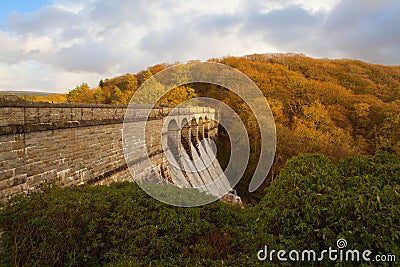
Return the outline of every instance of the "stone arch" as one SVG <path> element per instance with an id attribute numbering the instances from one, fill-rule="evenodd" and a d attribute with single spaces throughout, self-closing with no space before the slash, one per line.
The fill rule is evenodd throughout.
<path id="1" fill-rule="evenodd" d="M 200 142 L 204 137 L 204 129 L 203 118 L 201 117 L 199 117 L 198 122 L 198 138 Z"/>
<path id="2" fill-rule="evenodd" d="M 178 150 L 179 140 L 179 128 L 177 123 L 175 119 L 173 119 L 169 121 L 167 129 L 168 129 L 167 134 L 167 142 L 168 148 L 173 154 L 176 158 L 178 156 L 179 148 Z"/>
<path id="3" fill-rule="evenodd" d="M 183 118 L 181 122 L 181 128 L 182 128 L 187 125 L 190 126 L 188 124 L 188 120 L 185 118 Z"/>
<path id="4" fill-rule="evenodd" d="M 188 154 L 190 156 L 191 156 L 190 149 L 191 134 L 190 125 L 188 122 L 189 121 L 185 118 L 184 117 L 181 123 L 181 129 L 180 142 L 185 150 Z"/>
<path id="5" fill-rule="evenodd" d="M 198 144 L 198 124 L 195 117 L 193 117 L 190 122 L 191 137 L 191 141 L 196 148 Z"/>
<path id="6" fill-rule="evenodd" d="M 209 133 L 207 132 L 209 132 L 210 124 L 210 120 L 206 115 L 203 123 L 203 126 L 204 138 L 208 138 L 209 137 Z"/>
<path id="7" fill-rule="evenodd" d="M 178 131 L 179 129 L 178 125 L 175 119 L 172 119 L 168 124 L 168 131 Z"/>

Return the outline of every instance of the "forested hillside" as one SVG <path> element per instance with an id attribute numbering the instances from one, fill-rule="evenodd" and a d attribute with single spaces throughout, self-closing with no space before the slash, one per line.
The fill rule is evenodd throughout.
<path id="1" fill-rule="evenodd" d="M 210 59 L 210 61 L 222 63 L 238 69 L 253 80 L 262 91 L 272 110 L 276 123 L 278 141 L 275 163 L 265 186 L 278 174 L 286 160 L 301 153 L 318 153 L 326 155 L 335 162 L 347 156 L 362 154 L 371 154 L 381 149 L 400 154 L 400 67 L 376 65 L 354 60 L 314 59 L 300 54 L 256 54 L 242 57 L 227 57 L 219 59 Z M 205 96 L 218 99 L 226 103 L 236 110 L 246 124 L 251 140 L 252 151 L 250 164 L 244 178 L 237 187 L 243 194 L 247 194 L 247 184 L 255 167 L 259 148 L 259 133 L 255 119 L 247 105 L 231 92 L 213 85 L 203 84 L 190 84 L 173 90 L 159 102 L 174 105 L 197 96 Z M 69 92 L 66 100 L 76 103 L 106 103 L 127 104 L 138 87 L 152 75 L 166 68 L 167 64 L 156 65 L 136 74 L 129 74 L 109 79 L 101 80 L 98 87 L 91 89 L 84 83 Z M 221 149 L 220 161 L 225 162 L 229 154 L 229 145 L 222 134 L 219 145 L 228 149 Z M 259 199 L 263 194 L 263 188 L 252 195 Z"/>
<path id="2" fill-rule="evenodd" d="M 272 109 L 276 123 L 278 143 L 275 164 L 270 178 L 274 179 L 273 175 L 278 173 L 285 161 L 295 155 L 306 152 L 324 154 L 336 162 L 340 159 L 351 155 L 364 154 L 370 154 L 381 149 L 400 154 L 400 67 L 390 67 L 375 65 L 352 60 L 342 60 L 314 59 L 300 55 L 287 55 L 254 55 L 241 58 L 226 58 L 217 61 L 238 69 L 250 77 L 263 92 Z M 249 135 L 257 139 L 257 133 L 251 125 L 253 121 L 249 120 Z M 246 114 L 250 112 L 245 107 L 238 112 Z M 228 102 L 235 98 L 225 95 L 224 100 Z M 251 175 L 251 167 L 245 178 L 249 179 Z M 243 190 L 246 184 L 242 183 Z M 245 115 L 241 118 L 249 117 Z"/>
<path id="3" fill-rule="evenodd" d="M 67 98 L 66 94 L 56 93 L 40 93 L 32 91 L 22 92 L 24 91 L 0 91 L 0 96 L 5 95 L 15 95 L 28 101 L 33 102 L 40 102 L 57 103 L 61 103 L 66 102 Z"/>
<path id="4" fill-rule="evenodd" d="M 214 85 L 196 83 L 182 86 L 170 92 L 159 103 L 175 105 L 193 97 L 206 96 L 221 100 L 234 108 L 246 125 L 251 141 L 251 160 L 245 175 L 236 188 L 247 204 L 244 209 L 219 202 L 190 209 L 168 206 L 152 198 L 133 183 L 115 183 L 109 186 L 53 188 L 44 186 L 42 191 L 26 196 L 17 196 L 0 210 L 0 266 L 259 266 L 265 266 L 257 258 L 257 252 L 266 245 L 271 249 L 297 250 L 308 249 L 319 251 L 337 247 L 336 242 L 340 237 L 347 240 L 349 249 L 371 250 L 374 255 L 392 255 L 386 266 L 396 266 L 400 253 L 400 67 L 380 66 L 353 60 L 313 59 L 302 55 L 280 54 L 276 55 L 253 55 L 242 57 L 231 57 L 209 60 L 226 64 L 240 70 L 256 83 L 269 103 L 275 118 L 278 142 L 275 163 L 264 185 L 255 193 L 247 192 L 248 182 L 257 163 L 260 143 L 256 120 L 246 104 L 227 90 Z M 91 88 L 85 83 L 68 92 L 67 101 L 77 103 L 104 103 L 127 104 L 132 95 L 145 80 L 168 66 L 166 64 L 153 66 L 142 72 L 101 80 L 98 87 Z M 228 160 L 230 144 L 224 130 L 220 129 L 218 156 L 223 165 Z M 298 262 L 302 266 L 330 266 L 336 263 L 357 265 L 370 262 L 333 262 L 326 259 L 321 262 Z M 160 186 L 160 190 L 178 190 L 177 194 L 194 194 L 191 190 Z M 269 263 L 274 266 L 291 265 L 296 262 L 279 262 L 276 258 Z"/>

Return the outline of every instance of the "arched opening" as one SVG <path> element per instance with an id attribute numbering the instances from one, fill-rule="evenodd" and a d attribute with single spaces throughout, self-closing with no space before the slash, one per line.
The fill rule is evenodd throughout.
<path id="1" fill-rule="evenodd" d="M 171 151 L 175 158 L 179 157 L 178 156 L 179 151 L 178 147 L 179 135 L 179 128 L 177 123 L 176 120 L 172 119 L 168 124 L 167 141 L 167 145 L 169 150 Z"/>
<path id="2" fill-rule="evenodd" d="M 185 118 L 184 118 L 181 123 L 181 136 L 180 141 L 183 147 L 188 154 L 190 156 L 191 156 L 190 149 L 190 145 L 191 135 L 190 126 L 187 119 Z"/>
<path id="3" fill-rule="evenodd" d="M 181 123 L 181 128 L 182 128 L 187 125 L 188 127 L 189 125 L 188 124 L 188 120 L 185 118 L 184 117 Z"/>
<path id="4" fill-rule="evenodd" d="M 191 142 L 193 145 L 195 149 L 198 153 L 200 153 L 199 148 L 199 139 L 198 128 L 198 124 L 196 120 L 196 118 L 192 118 L 192 120 L 190 122 L 191 138 Z"/>
<path id="5" fill-rule="evenodd" d="M 178 125 L 175 119 L 173 119 L 169 122 L 168 127 L 168 131 L 178 131 L 179 129 Z"/>
<path id="6" fill-rule="evenodd" d="M 204 129 L 203 118 L 200 117 L 199 119 L 198 128 L 198 137 L 199 143 L 204 137 Z"/>
<path id="7" fill-rule="evenodd" d="M 191 137 L 191 141 L 194 146 L 197 147 L 198 143 L 198 126 L 197 122 L 195 118 L 192 118 L 191 122 L 190 123 Z"/>
<path id="8" fill-rule="evenodd" d="M 205 119 L 203 123 L 203 130 L 204 138 L 208 138 L 209 136 L 209 129 L 210 119 L 206 116 L 205 115 Z"/>

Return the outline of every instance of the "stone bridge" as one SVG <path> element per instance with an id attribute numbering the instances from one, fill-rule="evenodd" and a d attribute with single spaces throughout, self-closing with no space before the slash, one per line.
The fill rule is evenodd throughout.
<path id="1" fill-rule="evenodd" d="M 116 181 L 121 181 L 137 179 L 146 179 L 153 174 L 157 173 L 171 182 L 180 185 L 198 186 L 207 181 L 198 177 L 184 177 L 172 179 L 160 136 L 168 138 L 180 146 L 186 147 L 187 155 L 192 158 L 191 147 L 198 147 L 199 142 L 206 137 L 215 138 L 217 134 L 217 124 L 214 120 L 218 114 L 213 108 L 203 107 L 180 108 L 172 114 L 171 108 L 159 107 L 151 109 L 144 106 L 139 106 L 134 109 L 135 117 L 129 123 L 132 128 L 138 127 L 145 119 L 146 123 L 146 140 L 135 139 L 133 145 L 137 151 L 145 150 L 154 165 L 150 168 L 142 168 L 143 160 L 134 153 L 125 159 L 122 141 L 122 127 L 127 106 L 112 105 L 56 104 L 27 102 L 17 98 L 3 97 L 0 102 L 0 200 L 4 200 L 13 195 L 37 190 L 41 184 L 53 182 L 60 186 L 87 184 L 104 184 Z M 143 115 L 147 113 L 151 115 L 147 117 Z"/>

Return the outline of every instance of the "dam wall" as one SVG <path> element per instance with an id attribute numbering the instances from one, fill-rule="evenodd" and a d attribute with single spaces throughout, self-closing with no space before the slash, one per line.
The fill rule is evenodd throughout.
<path id="1" fill-rule="evenodd" d="M 122 127 L 127 106 L 117 105 L 100 105 L 33 103 L 17 99 L 10 100 L 2 98 L 0 102 L 0 200 L 4 200 L 13 195 L 37 190 L 43 183 L 54 183 L 60 186 L 65 186 L 85 184 L 101 184 L 117 181 L 133 180 L 124 157 L 122 142 Z M 139 127 L 140 122 L 147 121 L 146 132 L 146 140 L 133 139 L 133 145 L 137 151 L 146 151 L 154 165 L 146 168 L 141 167 L 143 159 L 133 157 L 129 163 L 134 176 L 146 178 L 152 175 L 156 172 L 165 176 L 168 168 L 160 139 L 162 128 L 171 108 L 159 107 L 151 109 L 145 106 L 138 106 L 135 110 L 135 118 L 129 122 L 129 127 Z M 192 108 L 183 108 L 176 120 L 184 117 L 199 121 L 200 118 L 214 119 L 215 110 L 211 108 L 194 107 Z M 202 127 L 202 136 L 206 130 L 208 135 L 215 135 L 217 130 L 216 125 L 211 123 L 206 128 Z"/>

